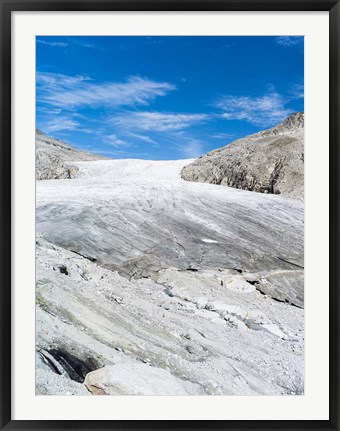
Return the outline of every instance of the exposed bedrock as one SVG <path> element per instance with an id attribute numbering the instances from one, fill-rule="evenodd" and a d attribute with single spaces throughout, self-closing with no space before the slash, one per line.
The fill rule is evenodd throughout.
<path id="1" fill-rule="evenodd" d="M 36 132 L 36 179 L 40 180 L 55 179 L 70 179 L 75 177 L 78 169 L 72 162 L 77 161 L 85 161 L 105 159 L 105 157 L 79 150 L 62 141 L 47 136 L 41 131 L 37 129 Z"/>
<path id="2" fill-rule="evenodd" d="M 295 113 L 274 128 L 251 135 L 237 140 L 224 147 L 212 151 L 184 167 L 181 173 L 183 180 L 194 181 L 222 185 L 250 191 L 282 195 L 303 200 L 304 193 L 304 113 Z"/>
<path id="3" fill-rule="evenodd" d="M 221 270 L 183 271 L 175 268 L 163 270 L 157 273 L 154 281 L 149 278 L 127 280 L 118 274 L 74 253 L 49 243 L 38 237 L 36 254 L 37 360 L 37 394 L 73 395 L 259 395 L 302 394 L 304 383 L 303 326 L 304 310 L 279 301 L 259 292 L 246 276 L 235 270 Z"/>

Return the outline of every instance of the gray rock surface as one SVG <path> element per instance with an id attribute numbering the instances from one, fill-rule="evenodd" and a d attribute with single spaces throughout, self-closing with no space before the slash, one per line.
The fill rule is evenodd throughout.
<path id="1" fill-rule="evenodd" d="M 36 179 L 40 180 L 49 179 L 74 178 L 78 170 L 78 168 L 69 162 L 79 161 L 100 160 L 106 158 L 101 156 L 78 150 L 62 141 L 47 136 L 37 128 L 36 133 Z"/>
<path id="2" fill-rule="evenodd" d="M 295 113 L 274 128 L 239 139 L 226 146 L 210 152 L 184 167 L 181 174 L 183 179 L 191 181 L 205 182 L 259 192 L 279 194 L 293 198 L 303 199 L 304 195 L 304 113 Z"/>
<path id="3" fill-rule="evenodd" d="M 37 394 L 64 395 L 137 395 L 269 395 L 302 394 L 304 390 L 304 335 L 303 328 L 304 310 L 262 294 L 241 274 L 234 270 L 222 270 L 182 271 L 175 268 L 163 270 L 156 274 L 156 282 L 148 278 L 126 280 L 117 273 L 103 268 L 89 260 L 37 237 L 36 254 L 36 292 Z"/>
<path id="4" fill-rule="evenodd" d="M 100 161 L 76 162 L 78 172 L 75 180 L 37 181 L 36 210 L 37 231 L 36 266 L 36 290 L 37 394 L 104 395 L 144 394 L 161 395 L 269 395 L 302 394 L 304 390 L 304 323 L 303 242 L 304 210 L 300 200 L 218 186 L 184 181 L 180 176 L 181 169 L 191 161 L 110 160 Z"/>
<path id="5" fill-rule="evenodd" d="M 87 374 L 84 383 L 90 392 L 96 395 L 123 395 L 127 394 L 132 395 L 195 395 L 201 394 L 204 395 L 204 392 L 199 385 L 174 376 L 171 372 L 165 369 L 142 363 L 125 362 L 112 366 L 107 366 Z"/>

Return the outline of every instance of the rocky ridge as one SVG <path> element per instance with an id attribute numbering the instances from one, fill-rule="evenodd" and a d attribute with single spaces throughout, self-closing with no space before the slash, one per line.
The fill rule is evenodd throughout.
<path id="1" fill-rule="evenodd" d="M 184 167 L 181 173 L 182 178 L 188 181 L 204 182 L 237 188 L 251 191 L 281 195 L 302 200 L 304 195 L 304 112 L 299 112 L 291 115 L 278 125 L 270 129 L 237 140 L 224 147 L 212 151 Z"/>
<path id="2" fill-rule="evenodd" d="M 36 179 L 40 180 L 53 179 L 67 179 L 74 178 L 78 170 L 78 168 L 70 162 L 85 161 L 107 159 L 99 155 L 78 150 L 62 141 L 47 136 L 37 128 L 36 133 Z"/>

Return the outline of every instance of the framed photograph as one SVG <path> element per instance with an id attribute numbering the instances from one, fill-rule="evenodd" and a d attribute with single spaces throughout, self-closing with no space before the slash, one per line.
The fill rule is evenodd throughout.
<path id="1" fill-rule="evenodd" d="M 99 2 L 29 1 L 1 1 L 2 97 L 1 192 L 1 429 L 160 429 L 164 428 L 243 429 L 339 429 L 338 410 L 338 268 L 339 5 L 337 1 L 287 1 L 155 2 L 105 1 Z"/>

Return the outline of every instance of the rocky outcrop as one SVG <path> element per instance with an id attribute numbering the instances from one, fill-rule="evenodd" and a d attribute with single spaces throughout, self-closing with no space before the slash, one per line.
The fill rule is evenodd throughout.
<path id="1" fill-rule="evenodd" d="M 37 350 L 36 395 L 253 395 L 303 394 L 304 389 L 304 351 L 303 332 L 304 310 L 284 302 L 277 301 L 259 291 L 248 279 L 248 275 L 234 270 L 221 270 L 183 271 L 173 268 L 155 273 L 155 278 L 127 279 L 77 254 L 47 242 L 38 236 L 36 252 L 36 343 Z"/>
<path id="2" fill-rule="evenodd" d="M 62 141 L 47 136 L 37 128 L 36 133 L 36 179 L 40 180 L 49 179 L 67 179 L 74 178 L 78 170 L 79 169 L 70 162 L 78 161 L 87 161 L 105 159 L 105 157 L 78 150 Z"/>
<path id="3" fill-rule="evenodd" d="M 304 193 L 304 113 L 295 113 L 274 128 L 239 139 L 226 146 L 210 152 L 184 167 L 181 173 L 183 179 L 190 181 L 195 181 L 221 185 L 258 192 L 283 195 L 292 198 L 303 199 Z"/>
<path id="4" fill-rule="evenodd" d="M 85 385 L 90 392 L 95 395 L 170 395 L 196 395 L 200 394 L 204 395 L 204 392 L 198 384 L 191 383 L 177 377 L 172 374 L 168 370 L 140 362 L 133 363 L 127 361 L 113 366 L 107 366 L 87 374 L 85 381 Z"/>

